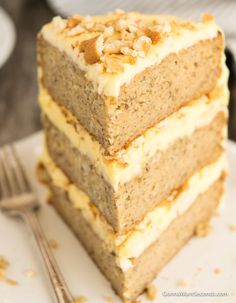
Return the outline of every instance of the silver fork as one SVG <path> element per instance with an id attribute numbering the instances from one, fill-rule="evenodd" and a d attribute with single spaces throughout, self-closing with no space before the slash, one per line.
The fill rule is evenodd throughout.
<path id="1" fill-rule="evenodd" d="M 19 158 L 13 145 L 5 145 L 0 151 L 0 208 L 9 215 L 20 216 L 28 225 L 30 227 L 40 251 L 52 285 L 58 303 L 73 303 L 74 300 L 67 286 L 56 262 L 52 254 L 45 236 L 36 214 L 36 212 L 40 206 L 25 174 L 22 164 L 20 162 Z"/>

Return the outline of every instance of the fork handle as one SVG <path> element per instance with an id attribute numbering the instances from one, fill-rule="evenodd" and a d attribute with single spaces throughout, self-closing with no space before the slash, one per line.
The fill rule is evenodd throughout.
<path id="1" fill-rule="evenodd" d="M 21 214 L 23 218 L 30 228 L 33 234 L 36 241 L 38 247 L 40 251 L 46 268 L 53 288 L 58 303 L 74 303 L 74 300 L 67 286 L 53 255 L 50 248 L 40 223 L 36 214 L 34 210 L 24 210 Z"/>

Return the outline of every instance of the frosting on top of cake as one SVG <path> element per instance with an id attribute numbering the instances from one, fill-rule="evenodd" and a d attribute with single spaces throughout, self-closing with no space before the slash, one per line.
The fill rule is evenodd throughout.
<path id="1" fill-rule="evenodd" d="M 64 19 L 57 17 L 53 18 L 52 22 L 44 26 L 41 31 L 43 38 L 61 51 L 65 52 L 78 65 L 80 69 L 84 71 L 86 78 L 94 84 L 94 89 L 100 94 L 113 97 L 118 97 L 121 86 L 131 81 L 134 76 L 148 67 L 159 63 L 169 54 L 191 46 L 202 40 L 215 38 L 220 30 L 214 21 L 214 18 L 208 15 L 204 15 L 201 22 L 186 21 L 175 17 L 160 15 L 146 15 L 135 12 L 126 13 L 122 11 L 116 11 L 104 16 L 83 17 L 78 15 Z"/>

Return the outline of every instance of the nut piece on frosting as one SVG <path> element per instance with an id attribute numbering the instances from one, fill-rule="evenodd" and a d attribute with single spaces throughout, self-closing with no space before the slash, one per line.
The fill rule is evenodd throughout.
<path id="1" fill-rule="evenodd" d="M 147 36 L 148 37 L 150 38 L 153 44 L 157 44 L 160 40 L 161 39 L 161 35 L 160 32 L 152 30 L 148 28 L 146 28 L 145 31 L 144 31 Z"/>
<path id="2" fill-rule="evenodd" d="M 83 52 L 84 52 L 84 58 L 86 63 L 91 64 L 97 63 L 99 61 L 102 54 L 102 51 L 104 47 L 104 39 L 103 35 L 99 35 L 95 37 L 87 40 L 82 41 L 82 42 L 80 45 L 80 51 Z"/>
<path id="3" fill-rule="evenodd" d="M 142 14 L 133 12 L 116 11 L 103 18 L 92 17 L 90 16 L 85 17 L 77 15 L 70 17 L 67 20 L 60 17 L 53 18 L 53 25 L 56 30 L 66 38 L 72 38 L 72 48 L 84 55 L 85 64 L 93 64 L 100 63 L 103 71 L 109 73 L 122 73 L 125 69 L 125 64 L 135 64 L 139 58 L 144 58 L 148 55 L 151 48 L 156 46 L 171 35 L 178 35 L 183 28 L 192 31 L 196 29 L 197 25 L 190 21 L 186 21 L 179 19 L 170 19 L 159 16 L 153 16 L 149 18 L 143 18 Z M 202 22 L 206 23 L 214 21 L 214 17 L 207 14 L 202 15 Z"/>
<path id="4" fill-rule="evenodd" d="M 201 18 L 202 22 L 206 23 L 209 22 L 215 21 L 215 20 L 214 16 L 210 15 L 206 13 L 204 13 Z"/>

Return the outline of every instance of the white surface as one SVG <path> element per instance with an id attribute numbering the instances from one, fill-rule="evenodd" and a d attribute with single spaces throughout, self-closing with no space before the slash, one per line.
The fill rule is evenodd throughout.
<path id="1" fill-rule="evenodd" d="M 221 215 L 213 218 L 213 233 L 206 238 L 195 238 L 189 242 L 161 273 L 155 282 L 158 292 L 157 303 L 195 302 L 199 303 L 204 302 L 215 303 L 219 302 L 230 303 L 236 302 L 236 233 L 228 230 L 228 224 L 236 224 L 236 145 L 232 143 L 227 144 L 230 172 L 227 182 L 226 199 L 226 207 L 222 208 Z M 40 219 L 49 239 L 54 239 L 58 241 L 60 247 L 54 252 L 57 260 L 74 296 L 85 295 L 90 303 L 106 303 L 104 296 L 113 296 L 113 303 L 121 302 L 114 294 L 105 278 L 101 274 L 72 233 L 49 205 L 45 204 L 45 192 L 36 180 L 34 171 L 36 160 L 40 152 L 42 138 L 42 134 L 37 134 L 20 142 L 18 146 L 24 163 L 37 193 L 44 204 L 40 213 Z M 7 276 L 18 281 L 20 286 L 9 286 L 0 280 L 0 303 L 50 303 L 54 302 L 50 292 L 50 288 L 36 249 L 23 223 L 19 220 L 12 219 L 0 214 L 0 254 L 6 257 L 11 263 Z M 164 292 L 196 292 L 228 292 L 228 297 L 190 297 L 186 298 L 180 297 L 168 297 L 163 295 Z M 24 275 L 26 269 L 31 269 L 38 273 L 36 277 L 29 278 Z M 177 287 L 178 280 L 185 280 L 190 284 L 184 288 Z M 214 268 L 221 268 L 222 274 L 214 274 Z M 148 302 L 143 295 L 141 302 Z M 202 267 L 202 271 L 197 270 Z"/>
<path id="2" fill-rule="evenodd" d="M 15 33 L 15 29 L 13 24 L 11 20 L 7 14 L 0 7 L 0 67 L 6 62 L 12 51 L 14 47 L 16 38 Z"/>

